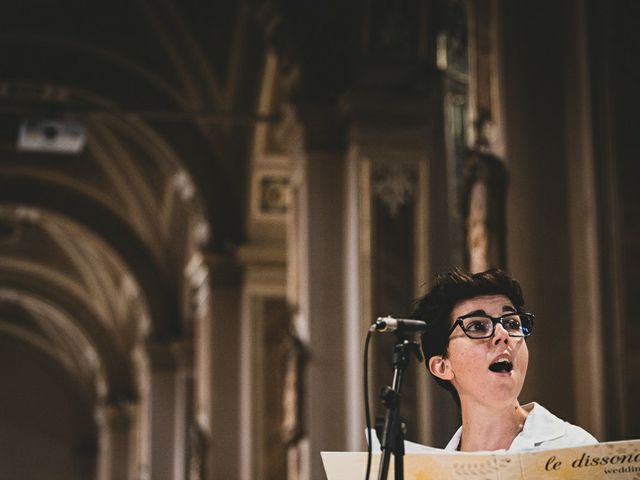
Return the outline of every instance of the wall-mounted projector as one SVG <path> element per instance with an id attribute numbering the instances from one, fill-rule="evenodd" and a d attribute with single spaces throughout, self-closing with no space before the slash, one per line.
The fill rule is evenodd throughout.
<path id="1" fill-rule="evenodd" d="M 20 126 L 18 136 L 18 149 L 30 151 L 57 153 L 65 153 L 76 154 L 82 151 L 86 141 L 86 130 L 84 126 L 78 122 L 62 120 L 26 120 Z"/>

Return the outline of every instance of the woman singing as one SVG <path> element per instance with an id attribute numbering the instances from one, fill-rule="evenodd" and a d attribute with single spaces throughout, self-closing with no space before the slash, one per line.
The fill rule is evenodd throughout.
<path id="1" fill-rule="evenodd" d="M 521 406 L 518 399 L 526 377 L 529 355 L 526 338 L 533 332 L 534 315 L 524 311 L 524 299 L 519 283 L 502 271 L 495 269 L 472 275 L 458 269 L 439 275 L 430 292 L 418 301 L 413 317 L 425 321 L 429 329 L 422 335 L 422 347 L 429 371 L 440 385 L 452 393 L 461 410 L 462 425 L 446 446 L 446 450 L 470 451 L 521 450 L 535 448 L 559 448 L 597 443 L 596 439 L 583 429 L 560 419 L 535 402 Z"/>

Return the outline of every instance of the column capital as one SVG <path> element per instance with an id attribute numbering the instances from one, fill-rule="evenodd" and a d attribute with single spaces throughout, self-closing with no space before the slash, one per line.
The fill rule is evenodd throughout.
<path id="1" fill-rule="evenodd" d="M 204 261 L 209 271 L 210 284 L 212 288 L 238 287 L 241 285 L 243 272 L 242 265 L 237 259 L 236 253 L 204 252 Z"/>
<path id="2" fill-rule="evenodd" d="M 172 349 L 172 345 L 171 341 L 165 341 L 147 340 L 144 346 L 145 352 L 149 361 L 149 365 L 152 371 L 161 370 L 172 370 L 176 368 L 176 363 Z"/>
<path id="3" fill-rule="evenodd" d="M 147 340 L 144 344 L 144 351 L 146 354 L 152 371 L 165 370 L 174 370 L 180 367 L 188 367 L 193 365 L 194 343 L 192 337 L 180 337 L 164 341 L 152 340 Z"/>
<path id="4" fill-rule="evenodd" d="M 193 368 L 194 360 L 194 342 L 192 338 L 181 338 L 173 341 L 170 347 L 175 360 L 178 366 L 184 368 Z"/>
<path id="5" fill-rule="evenodd" d="M 345 151 L 347 144 L 347 128 L 346 121 L 338 101 L 323 103 L 316 103 L 299 101 L 294 104 L 289 104 L 285 109 L 284 118 L 276 133 L 277 138 L 289 152 L 293 155 L 294 159 L 304 152 L 316 152 L 333 153 Z"/>
<path id="6" fill-rule="evenodd" d="M 441 100 L 434 95 L 421 92 L 411 95 L 398 93 L 393 91 L 371 92 L 362 90 L 351 92 L 343 98 L 344 111 L 350 120 L 349 139 L 351 152 L 356 149 L 360 156 L 390 159 L 397 158 L 414 161 L 421 160 L 430 147 L 430 138 L 438 138 L 437 131 L 442 113 Z M 435 90 L 441 90 L 436 85 Z"/>
<path id="7" fill-rule="evenodd" d="M 130 425 L 134 417 L 137 406 L 137 403 L 132 401 L 128 401 L 124 402 L 117 402 L 97 404 L 94 409 L 94 415 L 97 423 L 100 428 L 108 428 L 112 430 L 120 430 L 127 429 Z"/>

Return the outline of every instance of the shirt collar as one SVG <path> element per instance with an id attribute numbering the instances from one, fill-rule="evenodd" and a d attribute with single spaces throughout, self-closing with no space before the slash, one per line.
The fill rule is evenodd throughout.
<path id="1" fill-rule="evenodd" d="M 462 426 L 460 426 L 448 443 L 445 447 L 444 450 L 449 451 L 457 451 L 460 444 L 461 438 Z"/>
<path id="2" fill-rule="evenodd" d="M 523 406 L 529 413 L 524 425 L 523 429 L 516 437 L 511 445 L 510 450 L 517 449 L 525 449 L 537 447 L 543 443 L 563 436 L 566 432 L 566 424 L 542 406 L 534 402 Z"/>
<path id="3" fill-rule="evenodd" d="M 509 450 L 520 450 L 534 448 L 547 441 L 563 436 L 566 432 L 565 424 L 543 407 L 535 402 L 532 402 L 521 407 L 529 412 L 522 430 L 514 439 Z M 455 433 L 451 439 L 445 447 L 446 451 L 457 451 L 461 439 L 462 425 Z"/>

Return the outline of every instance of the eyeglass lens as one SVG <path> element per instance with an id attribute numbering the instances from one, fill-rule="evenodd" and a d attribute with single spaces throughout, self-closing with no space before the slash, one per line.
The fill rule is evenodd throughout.
<path id="1" fill-rule="evenodd" d="M 503 316 L 498 320 L 507 332 L 509 336 L 518 337 L 524 337 L 530 335 L 532 324 L 531 320 L 527 315 L 517 314 Z M 495 323 L 491 318 L 479 316 L 477 317 L 470 317 L 462 319 L 463 329 L 468 336 L 474 338 L 484 338 L 492 335 Z"/>

